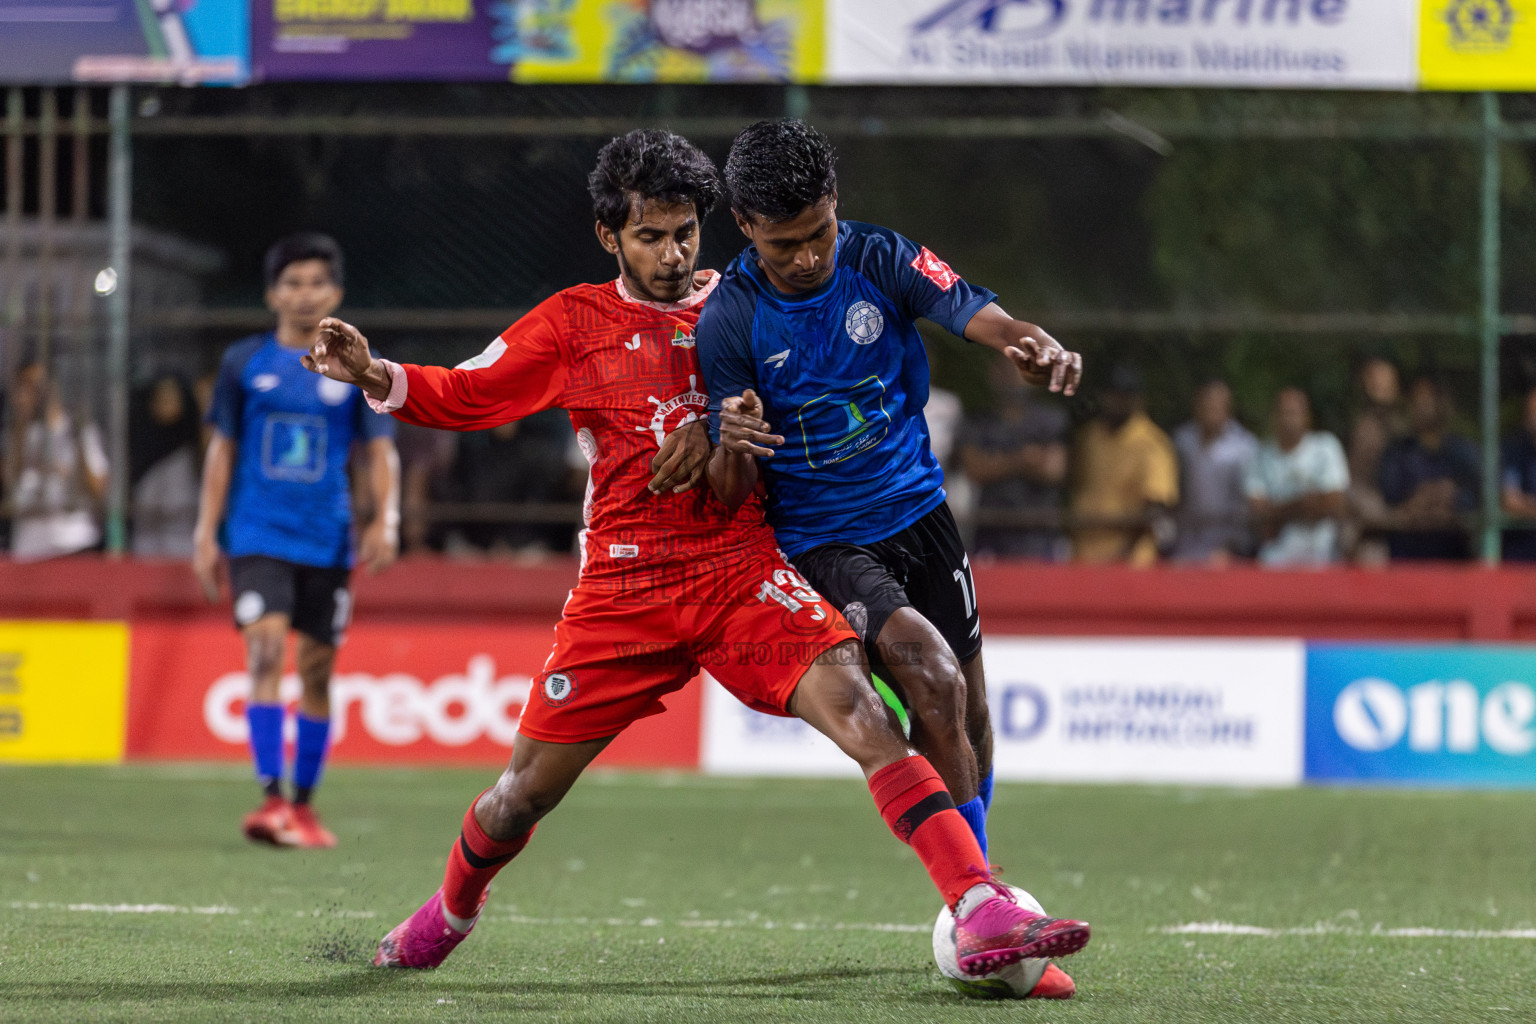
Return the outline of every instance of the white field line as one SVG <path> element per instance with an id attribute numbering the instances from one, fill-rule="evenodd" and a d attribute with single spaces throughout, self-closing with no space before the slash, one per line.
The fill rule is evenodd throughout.
<path id="1" fill-rule="evenodd" d="M 532 927 L 580 926 L 631 927 L 675 927 L 714 930 L 862 931 L 892 933 L 928 933 L 931 925 L 882 922 L 815 922 L 756 919 L 708 919 L 688 918 L 671 921 L 654 918 L 536 917 L 512 914 L 487 916 L 487 920 Z M 1536 940 L 1536 928 L 1502 929 L 1447 929 L 1427 927 L 1386 928 L 1378 924 L 1369 929 L 1348 928 L 1326 923 L 1300 927 L 1274 928 L 1218 921 L 1193 922 L 1150 929 L 1153 933 L 1169 935 L 1215 935 L 1275 938 L 1279 937 L 1333 935 L 1378 938 L 1430 938 Z M 115 904 L 11 901 L 10 910 L 45 910 L 111 914 L 151 914 L 242 915 L 240 908 L 220 905 L 199 907 L 154 903 L 119 903 Z M 333 916 L 374 918 L 375 911 L 333 911 Z"/>
<path id="2" fill-rule="evenodd" d="M 1380 938 L 1431 938 L 1536 940 L 1536 928 L 1494 930 L 1484 929 L 1446 929 L 1426 927 L 1387 928 L 1378 924 L 1369 929 L 1344 927 L 1323 923 L 1303 927 L 1273 928 L 1217 921 L 1205 922 L 1194 922 L 1151 929 L 1155 933 L 1170 935 L 1217 935 L 1271 937 L 1334 935 Z"/>
<path id="3" fill-rule="evenodd" d="M 65 910 L 69 911 L 113 914 L 132 913 L 144 914 L 157 913 L 213 915 L 236 915 L 240 913 L 238 908 L 223 906 L 192 907 L 157 903 L 147 904 L 112 904 L 41 902 L 29 902 L 13 901 L 9 905 L 12 910 Z"/>

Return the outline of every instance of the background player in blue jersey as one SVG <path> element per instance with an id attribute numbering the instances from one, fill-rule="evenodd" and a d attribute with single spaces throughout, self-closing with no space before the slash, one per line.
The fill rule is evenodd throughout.
<path id="1" fill-rule="evenodd" d="M 913 713 L 912 739 L 940 772 L 985 851 L 985 815 L 991 796 L 992 738 L 982 669 L 980 620 L 970 568 L 945 500 L 942 471 L 932 453 L 923 410 L 929 395 L 929 365 L 915 321 L 921 317 L 1008 356 L 1025 380 L 1071 395 L 1080 381 L 1082 362 L 1041 329 L 1005 314 L 992 292 L 968 284 L 932 252 L 887 229 L 837 218 L 837 186 L 832 149 L 824 137 L 801 121 L 783 120 L 756 123 L 735 138 L 726 167 L 727 192 L 737 224 L 752 244 L 733 262 L 700 317 L 696 343 L 711 400 L 711 425 L 718 442 L 710 467 L 712 484 L 727 502 L 738 503 L 765 477 L 768 517 L 784 550 L 811 584 L 838 607 L 863 639 L 876 674 L 892 682 Z"/>
<path id="2" fill-rule="evenodd" d="M 367 479 L 376 515 L 360 535 L 358 555 L 374 571 L 389 565 L 398 553 L 398 461 L 393 440 L 393 418 L 372 413 L 358 389 L 307 372 L 300 360 L 318 338 L 320 321 L 336 310 L 342 299 L 342 256 L 334 240 L 322 235 L 302 234 L 280 240 L 265 254 L 266 301 L 277 318 L 277 329 L 236 343 L 224 355 L 208 420 L 214 429 L 206 457 L 192 564 L 210 600 L 217 600 L 220 525 L 227 554 L 235 621 L 244 638 L 253 690 L 247 709 L 251 748 L 265 802 L 245 818 L 242 829 L 251 840 L 288 846 L 331 847 L 337 840 L 316 818 L 309 803 L 328 751 L 330 718 L 329 685 L 336 654 L 351 613 L 349 577 L 354 558 L 348 462 L 355 443 L 365 446 Z M 292 803 L 282 795 L 284 713 L 279 688 L 289 630 L 298 632 L 297 667 L 303 686 L 298 708 Z"/>

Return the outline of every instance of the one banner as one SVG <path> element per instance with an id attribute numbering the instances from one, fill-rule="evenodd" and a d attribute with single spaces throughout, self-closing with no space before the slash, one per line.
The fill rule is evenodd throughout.
<path id="1" fill-rule="evenodd" d="M 1293 785 L 1301 781 L 1303 643 L 1289 640 L 1046 640 L 988 637 L 983 652 L 994 734 L 996 778 L 1009 780 L 1168 782 L 1249 785 Z M 707 772 L 734 774 L 857 775 L 857 770 L 832 744 L 800 722 L 773 718 L 743 708 L 713 683 L 706 689 L 701 764 Z"/>
<path id="2" fill-rule="evenodd" d="M 261 80 L 427 80 L 431 81 L 506 80 L 509 74 L 508 42 L 516 16 L 517 0 L 252 0 L 252 59 L 255 77 Z"/>
<path id="3" fill-rule="evenodd" d="M 837 82 L 1044 84 L 1117 84 L 1163 86 L 1413 88 L 1418 10 L 1407 0 L 957 0 L 829 0 L 828 81 Z"/>
<path id="4" fill-rule="evenodd" d="M 1338 644 L 1310 644 L 1307 653 L 1306 777 L 1318 781 L 1363 781 L 1427 785 L 1532 786 L 1536 780 L 1536 647 L 1427 645 L 1362 646 Z"/>
<path id="5" fill-rule="evenodd" d="M 0 0 L 0 83 L 57 84 L 75 81 L 106 82 L 162 82 L 186 84 L 238 84 L 247 80 L 249 67 L 249 27 L 248 0 Z"/>
<path id="6" fill-rule="evenodd" d="M 1481 90 L 1536 90 L 1536 0 L 1420 0 L 1420 87 L 1427 89 Z"/>
<path id="7" fill-rule="evenodd" d="M 123 757 L 129 629 L 120 623 L 0 622 L 0 762 L 116 762 Z"/>
<path id="8" fill-rule="evenodd" d="M 384 624 L 360 622 L 350 628 L 331 683 L 332 733 L 336 760 L 363 763 L 463 763 L 494 770 L 506 763 L 532 683 L 548 656 L 553 640 L 553 629 L 491 625 Z M 246 759 L 248 734 L 244 710 L 250 689 L 241 640 L 229 625 L 215 622 L 135 622 L 126 753 L 132 758 Z M 668 712 L 642 720 L 623 734 L 602 754 L 599 764 L 694 768 L 699 750 L 699 694 L 695 685 L 666 698 Z M 290 706 L 298 699 L 301 684 L 291 667 L 282 680 L 281 699 Z M 291 741 L 295 720 L 286 719 Z"/>
<path id="9" fill-rule="evenodd" d="M 609 82 L 818 81 L 822 76 L 823 41 L 823 0 L 525 0 L 519 7 L 515 34 L 514 79 L 523 82 Z"/>

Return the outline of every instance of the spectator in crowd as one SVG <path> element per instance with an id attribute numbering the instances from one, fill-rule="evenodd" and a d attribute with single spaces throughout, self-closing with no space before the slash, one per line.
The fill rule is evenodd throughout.
<path id="1" fill-rule="evenodd" d="M 510 424 L 462 435 L 452 473 L 452 496 L 459 502 L 483 506 L 558 503 L 569 500 L 566 438 L 570 431 L 568 416 L 560 410 L 550 410 Z M 460 522 L 455 532 L 471 547 L 482 551 L 566 551 L 571 547 L 573 536 L 572 524 L 494 519 L 495 508 L 478 509 L 473 521 Z M 480 518 L 481 513 L 489 513 L 492 518 Z"/>
<path id="2" fill-rule="evenodd" d="M 1177 533 L 1171 554 L 1175 561 L 1224 564 L 1235 556 L 1248 556 L 1251 548 L 1245 480 L 1258 449 L 1257 439 L 1234 418 L 1232 392 L 1226 381 L 1212 380 L 1202 385 L 1195 395 L 1192 419 L 1174 430 L 1173 441 L 1180 465 L 1180 503 L 1175 519 Z"/>
<path id="3" fill-rule="evenodd" d="M 1351 420 L 1347 448 L 1350 483 L 1346 496 L 1348 515 L 1344 548 L 1353 551 L 1356 560 L 1368 564 L 1380 564 L 1387 560 L 1386 535 L 1391 516 L 1379 487 L 1381 458 L 1388 444 L 1406 431 L 1406 421 L 1403 414 L 1399 373 L 1395 365 L 1384 358 L 1373 355 L 1361 365 L 1358 376 L 1359 400 Z"/>
<path id="4" fill-rule="evenodd" d="M 1518 522 L 1503 532 L 1503 556 L 1506 560 L 1527 562 L 1536 561 L 1536 387 L 1526 392 L 1521 428 L 1504 440 L 1501 456 L 1501 502 L 1504 515 Z"/>
<path id="5" fill-rule="evenodd" d="M 1166 511 L 1178 502 L 1177 460 L 1169 437 L 1143 412 L 1141 375 L 1128 366 L 1115 367 L 1102 397 L 1099 414 L 1080 430 L 1075 447 L 1071 494 L 1073 559 L 1086 563 L 1122 563 L 1143 567 L 1156 562 L 1160 545 L 1171 539 L 1172 525 Z"/>
<path id="6" fill-rule="evenodd" d="M 1059 405 L 1045 401 L 1021 381 L 1012 364 L 997 359 L 990 379 L 998 402 L 995 413 L 967 418 L 962 428 L 960 443 L 960 466 L 975 491 L 975 506 L 979 523 L 971 549 L 980 558 L 1027 558 L 1062 561 L 1070 551 L 1060 525 L 1062 490 L 1068 471 L 1067 415 Z M 1003 513 L 1029 522 L 1010 526 L 989 520 L 988 514 Z"/>
<path id="7" fill-rule="evenodd" d="M 397 424 L 396 444 L 400 459 L 402 479 L 401 514 L 401 549 L 408 553 L 419 552 L 440 545 L 440 531 L 434 529 L 428 514 L 432 502 L 446 495 L 447 479 L 456 455 L 458 435 L 453 432 L 424 427 L 402 421 Z"/>
<path id="8" fill-rule="evenodd" d="M 175 375 L 164 375 L 135 393 L 130 415 L 130 473 L 133 552 L 135 556 L 187 559 L 193 554 L 192 535 L 195 525 L 199 493 L 198 466 L 200 459 L 200 417 L 189 386 Z"/>
<path id="9" fill-rule="evenodd" d="M 12 554 L 19 561 L 33 561 L 97 548 L 102 539 L 99 510 L 107 491 L 108 465 L 99 428 L 67 412 L 52 378 L 44 364 L 33 360 L 19 368 L 12 392 L 10 428 L 3 444 L 6 483 L 13 517 Z"/>
<path id="10" fill-rule="evenodd" d="M 1340 525 L 1345 509 L 1344 493 L 1349 484 L 1348 467 L 1343 446 L 1332 433 L 1312 430 L 1310 402 L 1304 391 L 1293 387 L 1280 390 L 1273 409 L 1273 437 L 1260 446 L 1247 478 L 1246 491 L 1260 543 L 1258 558 L 1265 566 L 1278 567 L 1326 565 L 1338 560 Z"/>
<path id="11" fill-rule="evenodd" d="M 1409 433 L 1391 442 L 1382 456 L 1379 487 L 1392 515 L 1388 546 L 1392 559 L 1467 559 L 1471 553 L 1468 535 L 1461 518 L 1476 507 L 1480 475 L 1478 448 L 1474 443 L 1451 430 L 1449 400 L 1437 379 L 1427 374 L 1414 379 L 1408 394 Z"/>

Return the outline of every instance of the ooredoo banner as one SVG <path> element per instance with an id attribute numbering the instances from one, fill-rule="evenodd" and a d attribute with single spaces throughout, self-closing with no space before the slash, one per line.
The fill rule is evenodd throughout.
<path id="1" fill-rule="evenodd" d="M 554 642 L 552 628 L 366 623 L 351 626 L 331 684 L 334 757 L 344 763 L 460 763 L 495 768 L 506 762 L 534 677 L 540 672 Z M 215 622 L 135 622 L 126 753 L 135 758 L 244 759 L 248 737 L 244 708 L 251 689 L 240 638 L 229 625 Z M 639 722 L 605 750 L 599 762 L 617 765 L 694 767 L 699 751 L 699 694 L 695 686 L 667 697 L 668 712 Z M 289 705 L 298 699 L 301 684 L 291 667 L 282 680 L 282 698 Z"/>
<path id="2" fill-rule="evenodd" d="M 1312 644 L 1307 651 L 1306 775 L 1309 780 L 1377 782 L 1410 785 L 1536 786 L 1536 648 L 1508 646 Z"/>
<path id="3" fill-rule="evenodd" d="M 1252 87 L 1413 88 L 1416 77 L 1416 37 L 1418 9 L 1408 0 L 957 0 L 828 0 L 828 80 L 833 82 L 1190 85 Z"/>
<path id="4" fill-rule="evenodd" d="M 983 653 L 994 733 L 996 778 L 1006 780 L 1199 783 L 1243 785 L 1293 785 L 1301 781 L 1304 647 L 1299 640 L 1053 640 L 987 637 Z M 705 739 L 700 761 L 705 771 L 726 774 L 857 775 L 857 769 L 831 743 L 800 722 L 763 715 L 742 707 L 713 683 L 705 690 Z"/>

